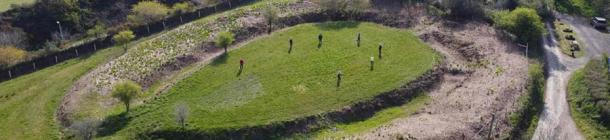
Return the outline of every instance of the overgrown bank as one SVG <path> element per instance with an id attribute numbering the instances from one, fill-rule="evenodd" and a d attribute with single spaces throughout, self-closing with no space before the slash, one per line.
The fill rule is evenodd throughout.
<path id="1" fill-rule="evenodd" d="M 598 58 L 592 59 L 584 68 L 579 70 L 574 73 L 569 81 L 568 88 L 568 101 L 570 105 L 571 113 L 577 126 L 583 135 L 588 139 L 610 139 L 610 102 L 609 83 L 608 65 L 606 57 L 601 58 L 603 59 Z"/>
<path id="2" fill-rule="evenodd" d="M 537 126 L 538 120 L 541 113 L 544 107 L 544 94 L 545 80 L 543 66 L 539 63 L 534 62 L 533 64 L 530 64 L 528 72 L 528 80 L 526 93 L 518 99 L 518 110 L 512 114 L 511 113 L 510 120 L 511 124 L 514 126 L 511 132 L 510 131 L 509 139 L 531 139 Z"/>

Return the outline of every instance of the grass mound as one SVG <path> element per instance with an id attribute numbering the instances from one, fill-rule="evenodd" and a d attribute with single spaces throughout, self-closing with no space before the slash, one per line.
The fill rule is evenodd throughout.
<path id="1" fill-rule="evenodd" d="M 178 83 L 158 100 L 135 109 L 128 126 L 117 133 L 127 134 L 153 127 L 157 129 L 178 129 L 179 125 L 174 122 L 173 113 L 175 104 L 185 103 L 189 106 L 191 117 L 187 121 L 190 128 L 208 130 L 237 128 L 249 126 L 263 125 L 323 113 L 328 111 L 337 110 L 360 101 L 371 99 L 376 95 L 396 88 L 405 84 L 423 74 L 437 64 L 441 57 L 410 32 L 406 30 L 394 29 L 375 24 L 354 22 L 331 22 L 315 24 L 303 24 L 254 40 L 243 47 L 215 60 L 205 67 Z M 343 76 L 340 87 L 336 87 L 338 70 L 342 72 Z M 360 47 L 356 46 L 357 33 L 361 33 L 362 41 Z M 379 42 L 383 44 L 382 59 L 378 57 Z M 321 32 L 323 36 L 322 46 L 318 48 L 318 36 Z M 289 54 L 289 38 L 293 38 L 294 42 L 293 48 Z M 370 67 L 370 57 L 376 57 L 373 71 Z M 245 60 L 245 68 L 240 71 L 239 60 Z"/>

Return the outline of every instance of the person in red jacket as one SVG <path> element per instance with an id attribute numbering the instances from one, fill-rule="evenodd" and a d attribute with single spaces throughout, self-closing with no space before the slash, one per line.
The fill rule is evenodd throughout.
<path id="1" fill-rule="evenodd" d="M 240 59 L 240 71 L 243 70 L 244 65 L 245 63 L 243 59 Z"/>

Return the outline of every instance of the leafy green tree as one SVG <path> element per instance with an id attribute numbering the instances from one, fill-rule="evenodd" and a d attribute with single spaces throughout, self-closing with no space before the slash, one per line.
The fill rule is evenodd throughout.
<path id="1" fill-rule="evenodd" d="M 278 18 L 278 8 L 273 5 L 270 3 L 268 3 L 267 6 L 264 7 L 262 13 L 263 16 L 266 20 L 268 24 L 268 33 L 270 33 L 272 29 L 273 22 L 275 22 Z"/>
<path id="2" fill-rule="evenodd" d="M 193 9 L 193 5 L 192 7 L 189 3 L 185 2 L 181 2 L 183 3 L 177 3 L 173 5 L 172 10 L 173 10 L 175 14 L 179 15 L 180 22 L 183 23 L 183 19 L 182 14 L 189 12 L 191 12 Z"/>
<path id="3" fill-rule="evenodd" d="M 126 52 L 128 47 L 127 46 L 126 44 L 133 40 L 135 37 L 134 33 L 130 30 L 124 30 L 126 31 L 122 31 L 113 36 L 113 40 L 117 45 L 121 45 L 124 49 L 125 53 Z"/>
<path id="4" fill-rule="evenodd" d="M 137 24 L 146 24 L 148 32 L 150 33 L 150 29 L 149 24 L 150 23 L 161 20 L 167 16 L 169 14 L 170 10 L 168 7 L 160 3 L 152 1 L 143 1 L 133 6 L 132 10 L 132 14 L 128 16 L 128 19 L 132 22 L 136 23 Z"/>
<path id="5" fill-rule="evenodd" d="M 523 43 L 528 43 L 532 46 L 539 44 L 539 41 L 542 36 L 544 31 L 544 27 L 540 17 L 534 9 L 520 7 L 510 12 L 499 12 L 494 15 L 494 21 L 496 25 L 500 28 L 508 31 L 516 36 L 518 42 Z"/>
<path id="6" fill-rule="evenodd" d="M 124 104 L 126 108 L 126 112 L 129 112 L 130 103 L 140 94 L 142 89 L 141 86 L 136 83 L 132 81 L 126 81 L 117 84 L 112 91 L 112 97 L 113 97 L 119 100 Z"/>
<path id="7" fill-rule="evenodd" d="M 218 34 L 215 41 L 215 45 L 218 47 L 220 47 L 224 48 L 225 54 L 227 53 L 227 47 L 233 43 L 235 41 L 233 33 L 229 32 L 222 32 Z"/>
<path id="8" fill-rule="evenodd" d="M 102 23 L 97 23 L 96 25 L 88 30 L 87 29 L 87 34 L 88 36 L 92 36 L 98 38 L 102 35 L 106 33 L 105 25 Z"/>
<path id="9" fill-rule="evenodd" d="M 27 54 L 27 52 L 21 49 L 17 48 L 13 46 L 0 46 L 0 68 L 9 66 L 17 63 L 21 61 L 26 58 Z"/>

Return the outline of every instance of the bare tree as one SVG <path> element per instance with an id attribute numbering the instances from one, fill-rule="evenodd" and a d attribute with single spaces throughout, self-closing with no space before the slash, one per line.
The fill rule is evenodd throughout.
<path id="1" fill-rule="evenodd" d="M 71 125 L 69 128 L 70 131 L 76 138 L 84 140 L 90 140 L 95 136 L 97 129 L 101 123 L 100 122 L 99 120 L 91 119 L 87 119 L 79 121 L 78 121 Z"/>
<path id="2" fill-rule="evenodd" d="M 177 123 L 184 129 L 186 126 L 186 121 L 189 115 L 189 109 L 188 105 L 184 103 L 181 103 L 177 105 L 175 109 L 175 117 L 176 123 Z"/>
<path id="3" fill-rule="evenodd" d="M 274 23 L 278 18 L 278 8 L 273 5 L 270 3 L 268 3 L 266 7 L 263 9 L 262 13 L 263 17 L 267 20 L 268 24 L 268 32 L 269 34 L 272 30 L 273 21 Z"/>

